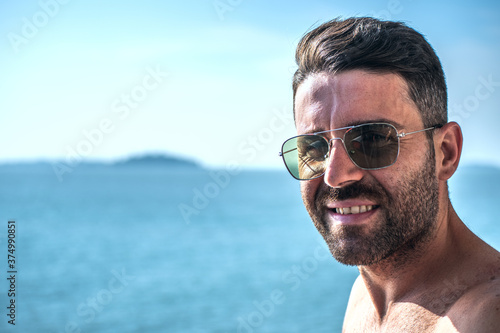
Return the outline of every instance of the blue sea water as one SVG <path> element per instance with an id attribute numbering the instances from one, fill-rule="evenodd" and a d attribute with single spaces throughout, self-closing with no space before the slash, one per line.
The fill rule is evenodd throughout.
<path id="1" fill-rule="evenodd" d="M 0 166 L 0 259 L 1 274 L 0 285 L 0 332 L 41 332 L 339 332 L 351 286 L 357 275 L 357 269 L 338 264 L 331 257 L 303 207 L 299 193 L 299 184 L 283 171 L 246 171 L 230 174 L 225 170 L 184 169 L 142 165 L 117 167 L 80 165 L 59 181 L 49 164 Z M 500 228 L 495 210 L 500 186 L 500 170 L 486 167 L 463 167 L 450 182 L 452 201 L 459 214 L 471 229 L 496 248 L 500 249 Z M 16 326 L 8 325 L 9 285 L 7 278 L 7 220 L 16 220 Z"/>

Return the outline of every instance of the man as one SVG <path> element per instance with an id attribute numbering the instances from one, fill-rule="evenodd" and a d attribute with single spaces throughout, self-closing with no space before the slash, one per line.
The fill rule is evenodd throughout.
<path id="1" fill-rule="evenodd" d="M 358 266 L 360 275 L 353 285 L 344 320 L 343 332 L 500 332 L 500 253 L 485 243 L 470 231 L 456 214 L 449 200 L 447 182 L 458 166 L 462 147 L 462 132 L 457 122 L 447 122 L 447 96 L 445 80 L 440 61 L 423 36 L 401 23 L 380 21 L 372 18 L 353 18 L 325 23 L 304 36 L 297 47 L 296 59 L 298 67 L 293 79 L 294 113 L 298 136 L 284 142 L 281 154 L 290 173 L 301 182 L 301 191 L 304 203 L 316 227 L 327 243 L 333 256 L 341 263 Z"/>

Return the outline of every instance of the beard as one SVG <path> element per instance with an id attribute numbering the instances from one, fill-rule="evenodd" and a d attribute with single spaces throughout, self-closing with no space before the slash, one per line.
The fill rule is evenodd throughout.
<path id="1" fill-rule="evenodd" d="M 333 188 L 323 184 L 319 187 L 312 205 L 304 200 L 307 209 L 316 227 L 325 240 L 334 258 L 342 264 L 359 266 L 386 263 L 395 267 L 406 264 L 419 257 L 424 247 L 433 237 L 435 233 L 438 208 L 438 183 L 435 173 L 435 160 L 433 152 L 428 152 L 425 164 L 419 171 L 411 173 L 397 183 L 392 192 L 387 191 L 377 182 L 367 183 L 357 182 L 341 188 Z M 371 199 L 378 204 L 378 219 L 368 225 L 343 225 L 339 226 L 329 223 L 329 212 L 325 203 L 356 198 Z"/>

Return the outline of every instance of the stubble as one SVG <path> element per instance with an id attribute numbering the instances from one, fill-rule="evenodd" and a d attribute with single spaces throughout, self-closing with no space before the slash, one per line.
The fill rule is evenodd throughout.
<path id="1" fill-rule="evenodd" d="M 429 152 L 423 167 L 398 182 L 392 192 L 388 191 L 375 181 L 368 183 L 358 182 L 342 188 L 334 188 L 324 185 L 319 188 L 312 205 L 304 200 L 307 209 L 316 227 L 325 240 L 334 258 L 343 264 L 361 266 L 385 262 L 394 266 L 404 265 L 417 258 L 435 233 L 438 208 L 438 183 L 435 173 L 434 153 Z M 368 232 L 366 225 L 354 225 L 332 226 L 327 217 L 329 212 L 325 204 L 330 202 L 357 198 L 369 199 L 378 203 L 379 217 L 376 222 L 371 225 Z"/>

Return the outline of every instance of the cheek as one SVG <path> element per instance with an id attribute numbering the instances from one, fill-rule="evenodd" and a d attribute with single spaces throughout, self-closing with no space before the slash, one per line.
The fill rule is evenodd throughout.
<path id="1" fill-rule="evenodd" d="M 306 206 L 311 206 L 313 205 L 316 194 L 320 185 L 323 181 L 323 177 L 320 177 L 320 178 L 312 180 L 306 181 L 301 181 L 300 184 L 302 198 Z"/>
<path id="2" fill-rule="evenodd" d="M 382 186 L 388 190 L 397 186 L 410 175 L 412 175 L 420 171 L 426 164 L 427 159 L 426 152 L 418 147 L 413 147 L 413 150 L 405 149 L 401 149 L 397 160 L 395 164 L 385 169 L 383 169 L 372 171 L 373 175 Z"/>
<path id="3" fill-rule="evenodd" d="M 401 179 L 405 174 L 404 167 L 400 167 L 395 164 L 385 169 L 369 171 L 369 175 L 365 176 L 365 181 L 368 181 L 370 183 L 376 184 L 384 189 L 388 193 L 392 193 L 397 190 L 401 183 Z"/>
<path id="4" fill-rule="evenodd" d="M 393 165 L 402 171 L 401 172 L 405 173 L 414 171 L 424 166 L 428 159 L 430 154 L 428 144 L 424 135 L 422 135 L 423 139 L 421 140 L 416 140 L 404 142 L 401 143 L 400 151 L 397 162 Z"/>
<path id="5" fill-rule="evenodd" d="M 426 153 L 417 150 L 412 153 L 408 152 L 409 153 L 400 156 L 395 164 L 387 168 L 378 170 L 374 170 L 369 173 L 372 179 L 385 189 L 393 198 L 398 196 L 401 191 L 415 175 L 420 174 L 424 168 L 428 169 Z"/>

